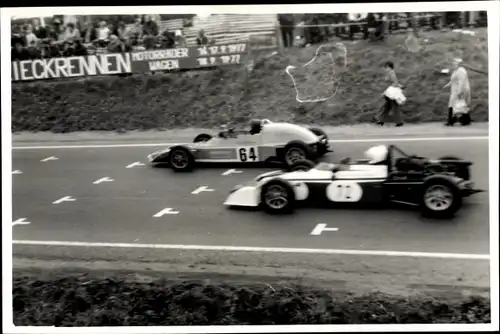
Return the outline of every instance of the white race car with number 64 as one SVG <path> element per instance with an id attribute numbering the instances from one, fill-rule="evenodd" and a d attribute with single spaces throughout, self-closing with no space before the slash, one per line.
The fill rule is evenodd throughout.
<path id="1" fill-rule="evenodd" d="M 331 151 L 329 147 L 327 135 L 320 129 L 314 128 L 309 128 L 289 123 L 275 123 L 263 118 L 263 120 L 251 120 L 250 130 L 236 130 L 232 128 L 222 130 L 215 136 L 207 134 L 200 134 L 194 138 L 193 143 L 175 145 L 149 154 L 147 158 L 152 165 L 167 165 L 175 171 L 191 171 L 196 164 L 233 163 L 245 165 L 263 163 L 281 163 L 289 167 L 299 160 L 311 160 L 315 161 L 326 153 Z"/>

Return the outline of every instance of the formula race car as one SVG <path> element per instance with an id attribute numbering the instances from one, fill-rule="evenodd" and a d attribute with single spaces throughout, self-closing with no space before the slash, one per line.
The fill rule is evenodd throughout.
<path id="1" fill-rule="evenodd" d="M 460 209 L 463 198 L 482 191 L 474 188 L 469 168 L 472 163 L 453 157 L 444 157 L 438 160 L 433 160 L 416 156 L 409 156 L 395 146 L 380 145 L 370 148 L 365 153 L 366 159 L 353 162 L 345 158 L 340 164 L 322 163 L 316 164 L 305 161 L 296 162 L 295 171 L 275 171 L 263 174 L 250 182 L 236 187 L 231 191 L 224 204 L 231 207 L 261 207 L 269 213 L 291 213 L 299 203 L 322 204 L 329 206 L 343 204 L 358 206 L 362 204 L 383 204 L 396 203 L 412 205 L 418 207 L 424 215 L 438 217 L 450 217 Z"/>
<path id="2" fill-rule="evenodd" d="M 270 162 L 283 163 L 287 166 L 292 166 L 296 161 L 309 160 L 315 161 L 328 152 L 330 152 L 327 135 L 320 129 L 314 128 L 308 128 L 288 123 L 274 123 L 266 119 L 261 120 L 251 120 L 250 130 L 236 130 L 232 128 L 225 128 L 214 137 L 208 134 L 200 134 L 194 138 L 193 143 L 173 146 L 152 153 L 147 156 L 149 162 L 154 165 L 167 165 L 175 171 L 191 171 L 196 163 L 239 163 L 244 164 Z"/>

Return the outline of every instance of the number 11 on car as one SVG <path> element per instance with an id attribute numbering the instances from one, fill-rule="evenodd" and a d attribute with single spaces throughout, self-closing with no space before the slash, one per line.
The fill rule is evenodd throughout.
<path id="1" fill-rule="evenodd" d="M 259 161 L 258 152 L 258 148 L 256 147 L 240 147 L 242 148 L 237 148 L 237 155 L 240 162 L 257 162 Z"/>

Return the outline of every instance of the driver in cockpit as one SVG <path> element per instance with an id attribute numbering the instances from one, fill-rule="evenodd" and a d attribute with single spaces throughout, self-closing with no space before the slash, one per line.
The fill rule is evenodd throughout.
<path id="1" fill-rule="evenodd" d="M 383 145 L 378 145 L 380 146 L 375 146 L 370 148 L 364 152 L 364 155 L 368 164 L 375 165 L 385 164 L 387 160 L 388 156 L 388 150 L 387 146 Z M 339 164 L 325 163 L 319 163 L 319 169 L 323 169 L 330 170 L 334 172 L 349 170 L 351 165 L 350 158 L 346 158 L 341 160 Z"/>
<path id="2" fill-rule="evenodd" d="M 387 146 L 383 145 L 378 145 L 380 146 L 376 146 L 372 147 L 365 151 L 364 155 L 368 161 L 368 163 L 374 165 L 385 164 L 387 160 L 388 156 L 388 150 Z"/>
<path id="3" fill-rule="evenodd" d="M 249 134 L 252 135 L 259 134 L 262 129 L 262 121 L 258 119 L 252 119 L 250 123 L 250 129 Z"/>

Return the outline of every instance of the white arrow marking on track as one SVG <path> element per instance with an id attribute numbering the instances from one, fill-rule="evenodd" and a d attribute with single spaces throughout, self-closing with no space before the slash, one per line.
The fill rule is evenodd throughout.
<path id="1" fill-rule="evenodd" d="M 316 226 L 310 234 L 311 235 L 321 235 L 323 231 L 337 231 L 340 229 L 338 228 L 326 228 L 327 224 L 317 224 Z"/>
<path id="2" fill-rule="evenodd" d="M 160 217 L 161 217 L 166 214 L 179 214 L 179 211 L 175 211 L 171 208 L 166 208 L 162 210 L 154 215 L 152 216 L 157 218 Z"/>
<path id="3" fill-rule="evenodd" d="M 12 174 L 22 174 L 22 171 L 18 170 L 14 170 L 13 172 L 12 170 Z"/>
<path id="4" fill-rule="evenodd" d="M 76 199 L 72 198 L 70 197 L 72 196 L 66 196 L 64 197 L 63 197 L 53 202 L 53 204 L 59 204 L 66 201 L 76 201 Z"/>
<path id="5" fill-rule="evenodd" d="M 221 175 L 225 176 L 235 173 L 242 173 L 242 171 L 240 171 L 233 169 L 228 169 L 228 170 L 222 173 Z"/>
<path id="6" fill-rule="evenodd" d="M 44 162 L 45 162 L 53 160 L 58 160 L 58 158 L 54 156 L 50 156 L 52 157 L 48 157 L 39 161 Z"/>
<path id="7" fill-rule="evenodd" d="M 19 225 L 27 225 L 32 223 L 25 220 L 28 218 L 20 218 L 18 219 L 12 223 L 12 226 Z"/>
<path id="8" fill-rule="evenodd" d="M 191 193 L 192 194 L 198 194 L 202 192 L 213 192 L 214 190 L 215 189 L 210 189 L 206 186 L 202 186 L 198 188 Z"/>
<path id="9" fill-rule="evenodd" d="M 114 180 L 108 177 L 104 177 L 102 178 L 97 180 L 92 183 L 95 184 L 99 184 L 103 182 L 110 182 L 114 181 Z"/>
<path id="10" fill-rule="evenodd" d="M 138 161 L 133 163 L 132 163 L 125 167 L 128 168 L 132 168 L 136 166 L 145 166 L 145 164 Z"/>

